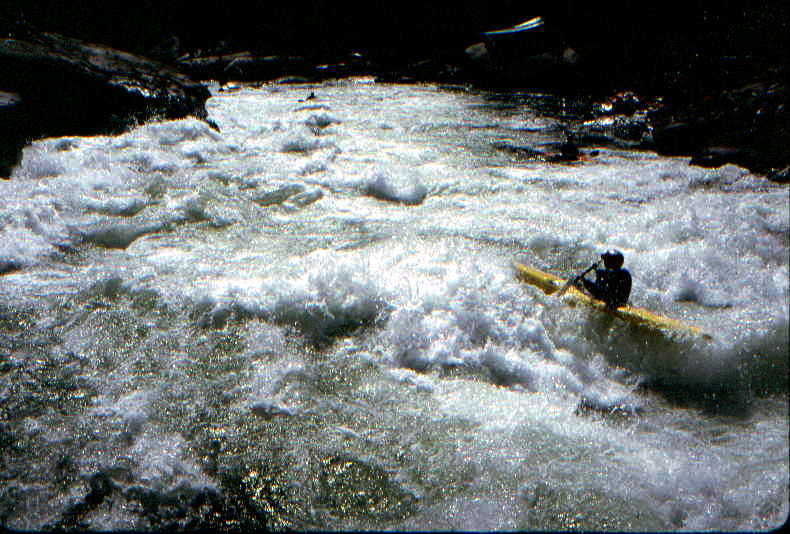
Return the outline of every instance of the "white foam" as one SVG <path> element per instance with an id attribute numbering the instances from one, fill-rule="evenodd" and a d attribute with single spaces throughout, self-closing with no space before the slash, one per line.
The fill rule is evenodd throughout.
<path id="1" fill-rule="evenodd" d="M 34 265 L 46 258 L 58 253 L 52 242 L 41 235 L 30 230 L 11 227 L 5 227 L 0 232 L 0 270 L 5 271 L 13 270 Z"/>
<path id="2" fill-rule="evenodd" d="M 307 336 L 316 341 L 328 338 L 347 329 L 352 330 L 376 320 L 385 309 L 388 293 L 376 281 L 368 270 L 366 261 L 351 255 L 344 255 L 325 250 L 318 250 L 295 262 L 291 268 L 292 274 L 269 277 L 251 277 L 226 275 L 212 278 L 206 288 L 195 293 L 194 298 L 196 309 L 205 310 L 201 324 L 216 324 L 224 318 L 238 312 L 255 317 L 260 317 L 281 324 L 298 326 Z"/>
<path id="3" fill-rule="evenodd" d="M 434 392 L 434 382 L 429 376 L 420 374 L 410 369 L 399 368 L 389 369 L 389 375 L 397 382 L 409 385 L 415 387 L 417 390 L 425 392 Z"/>
<path id="4" fill-rule="evenodd" d="M 215 131 L 205 122 L 194 119 L 182 119 L 147 123 L 138 129 L 135 134 L 141 137 L 155 138 L 161 146 L 171 146 L 183 144 L 183 143 L 203 139 L 214 141 L 220 141 L 222 138 L 221 134 Z"/>
<path id="5" fill-rule="evenodd" d="M 459 266 L 454 260 L 464 252 L 437 247 L 434 242 L 431 252 L 418 267 L 406 261 L 389 268 L 392 277 L 411 281 L 413 285 L 406 300 L 397 299 L 387 321 L 384 335 L 381 339 L 390 365 L 424 373 L 442 369 L 465 368 L 489 376 L 494 383 L 525 391 L 564 395 L 595 409 L 606 410 L 626 407 L 632 412 L 641 404 L 633 398 L 630 389 L 607 377 L 599 368 L 606 365 L 598 359 L 595 367 L 565 348 L 558 348 L 545 324 L 521 301 L 524 297 L 514 282 L 506 283 L 497 261 L 478 264 L 469 261 Z M 503 291 L 503 284 L 517 290 L 510 293 Z"/>
<path id="6" fill-rule="evenodd" d="M 308 154 L 315 151 L 329 146 L 327 142 L 317 137 L 313 134 L 298 132 L 286 134 L 280 142 L 279 150 L 285 153 Z"/>
<path id="7" fill-rule="evenodd" d="M 199 121 L 166 121 L 140 127 L 118 137 L 41 140 L 29 147 L 11 182 L 0 182 L 0 261 L 23 272 L 3 275 L 3 291 L 12 286 L 20 295 L 74 295 L 73 287 L 90 289 L 76 298 L 131 296 L 109 304 L 138 318 L 150 335 L 140 344 L 163 372 L 141 377 L 133 364 L 111 354 L 109 378 L 89 377 L 100 392 L 90 417 L 106 417 L 127 429 L 135 473 L 148 486 L 166 488 L 203 483 L 187 442 L 158 428 L 158 388 L 183 388 L 187 412 L 196 395 L 219 392 L 233 416 L 265 426 L 267 421 L 298 422 L 303 414 L 355 413 L 360 396 L 385 393 L 397 415 L 408 401 L 421 422 L 440 429 L 429 440 L 411 436 L 416 428 L 380 427 L 406 445 L 415 462 L 394 473 L 392 480 L 416 479 L 425 463 L 470 483 L 454 503 L 438 498 L 430 504 L 438 515 L 457 513 L 459 528 L 479 509 L 477 526 L 519 528 L 516 522 L 495 517 L 500 501 L 513 502 L 508 492 L 544 478 L 573 494 L 577 484 L 598 485 L 685 528 L 766 527 L 754 511 L 784 500 L 753 489 L 786 487 L 786 422 L 780 415 L 775 433 L 744 421 L 745 436 L 732 435 L 741 423 L 725 424 L 727 441 L 702 435 L 711 418 L 631 389 L 644 378 L 678 387 L 758 390 L 786 377 L 788 341 L 787 191 L 739 168 L 703 169 L 688 166 L 688 160 L 613 149 L 574 165 L 547 165 L 491 156 L 493 139 L 532 134 L 522 129 L 545 126 L 527 114 L 502 116 L 473 92 L 448 93 L 429 87 L 367 85 L 355 91 L 346 82 L 314 86 L 323 107 L 310 110 L 299 105 L 305 87 L 245 88 L 211 98 L 207 106 L 223 131 L 218 134 Z M 634 278 L 632 302 L 699 326 L 715 336 L 713 342 L 658 341 L 584 308 L 574 308 L 514 280 L 512 257 L 564 276 L 577 272 L 612 245 L 622 249 Z M 337 396 L 311 397 L 311 388 L 288 386 L 315 382 L 314 366 L 342 366 L 348 357 L 383 369 L 387 382 L 366 383 Z M 226 381 L 195 381 L 196 347 L 241 330 L 244 337 Z M 80 315 L 36 325 L 59 328 L 57 353 L 94 354 L 97 340 Z M 361 447 L 375 435 L 342 420 L 327 427 L 329 439 Z M 31 267 L 55 262 L 82 239 L 124 250 L 85 246 L 63 272 L 46 269 L 47 287 Z M 167 315 L 126 306 L 138 296 L 149 294 Z M 616 422 L 588 410 L 635 414 Z M 189 350 L 163 351 L 153 349 L 177 339 Z M 745 461 L 756 449 L 768 463 L 765 469 Z M 46 432 L 44 420 L 24 423 L 30 434 Z M 446 430 L 432 422 L 461 422 L 462 430 Z M 227 440 L 239 429 L 231 420 Z"/>
<path id="8" fill-rule="evenodd" d="M 23 149 L 23 157 L 21 163 L 13 170 L 11 179 L 25 179 L 34 180 L 51 178 L 56 177 L 66 172 L 66 167 L 59 153 L 49 153 L 39 143 Z"/>

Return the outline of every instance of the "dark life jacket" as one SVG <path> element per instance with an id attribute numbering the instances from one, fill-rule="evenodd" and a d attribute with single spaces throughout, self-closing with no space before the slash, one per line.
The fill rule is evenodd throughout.
<path id="1" fill-rule="evenodd" d="M 608 306 L 613 308 L 625 305 L 627 302 L 630 294 L 632 283 L 632 279 L 628 270 L 622 269 L 596 269 L 596 278 L 595 282 L 583 278 L 582 281 L 588 292 L 596 299 L 604 301 Z"/>

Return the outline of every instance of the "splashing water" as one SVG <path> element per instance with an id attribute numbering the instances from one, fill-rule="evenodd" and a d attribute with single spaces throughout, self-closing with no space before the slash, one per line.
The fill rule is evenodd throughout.
<path id="1" fill-rule="evenodd" d="M 538 95 L 498 95 L 424 85 L 380 85 L 353 79 L 308 86 L 268 86 L 215 93 L 208 106 L 221 134 L 192 119 L 148 124 L 116 137 L 42 139 L 28 147 L 11 180 L 0 184 L 4 201 L 0 214 L 0 444 L 0 524 L 8 528 L 167 529 L 194 528 L 442 529 L 747 530 L 776 528 L 788 514 L 788 254 L 790 230 L 787 189 L 731 165 L 712 170 L 687 166 L 687 159 L 606 148 L 578 163 L 557 165 L 519 159 L 501 147 L 555 143 L 568 119 L 539 112 Z M 657 337 L 584 308 L 571 308 L 514 278 L 512 260 L 570 277 L 609 246 L 621 249 L 634 278 L 633 303 L 698 326 L 713 340 Z"/>

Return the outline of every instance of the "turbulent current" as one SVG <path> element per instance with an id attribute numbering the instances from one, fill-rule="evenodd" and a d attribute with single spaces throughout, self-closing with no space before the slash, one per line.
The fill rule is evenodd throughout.
<path id="1" fill-rule="evenodd" d="M 386 85 L 359 78 L 308 85 L 268 85 L 213 92 L 207 108 L 219 131 L 195 120 L 149 123 L 117 136 L 44 139 L 31 144 L 11 177 L 0 188 L 0 528 L 106 530 L 192 529 L 697 530 L 756 530 L 777 528 L 788 516 L 788 262 L 790 229 L 788 189 L 730 164 L 714 170 L 688 166 L 688 160 L 604 145 L 570 164 L 526 156 L 561 140 L 574 117 L 571 102 L 539 94 L 504 95 L 429 85 Z M 567 278 L 585 268 L 609 247 L 621 250 L 634 279 L 631 303 L 699 327 L 712 339 L 651 333 L 591 309 L 571 306 L 515 279 L 514 260 Z"/>

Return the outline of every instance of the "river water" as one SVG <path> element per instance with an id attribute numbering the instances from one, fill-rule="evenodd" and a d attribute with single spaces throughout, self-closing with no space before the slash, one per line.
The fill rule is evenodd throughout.
<path id="1" fill-rule="evenodd" d="M 11 180 L 0 183 L 0 524 L 15 529 L 133 530 L 208 528 L 547 530 L 755 530 L 777 528 L 788 516 L 788 261 L 790 234 L 788 189 L 734 166 L 706 170 L 648 152 L 603 147 L 572 164 L 524 157 L 525 149 L 561 141 L 565 127 L 577 119 L 572 103 L 546 95 L 490 93 L 428 85 L 383 85 L 359 78 L 317 84 L 214 89 L 208 110 L 220 133 L 195 120 L 149 123 L 118 136 L 46 139 L 31 144 Z M 514 279 L 514 260 L 568 277 L 612 247 L 622 250 L 634 279 L 632 303 L 696 325 L 713 339 L 652 334 L 587 309 L 574 308 Z"/>

